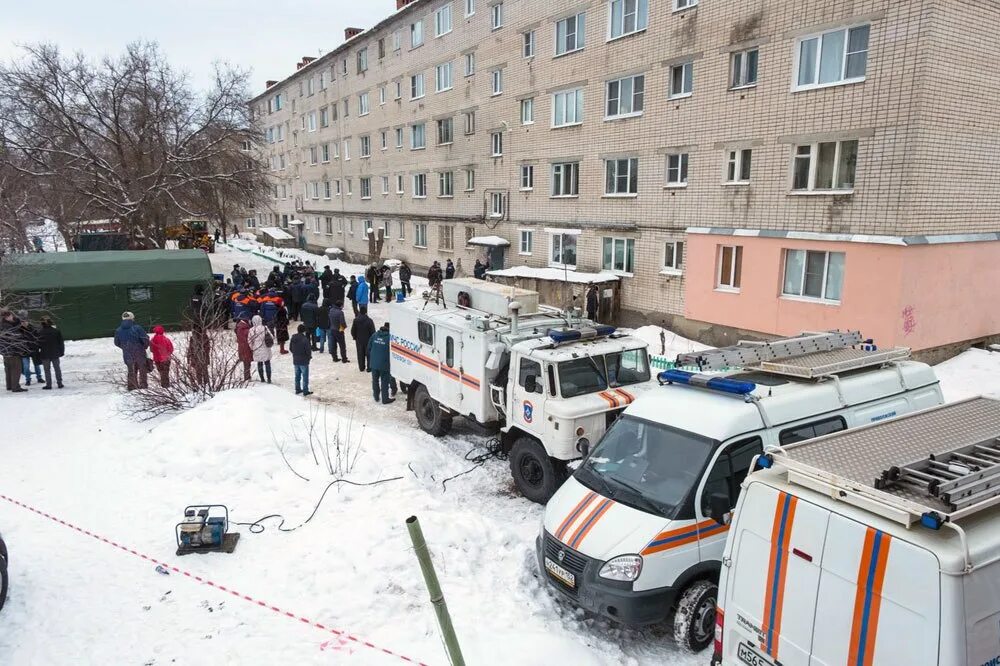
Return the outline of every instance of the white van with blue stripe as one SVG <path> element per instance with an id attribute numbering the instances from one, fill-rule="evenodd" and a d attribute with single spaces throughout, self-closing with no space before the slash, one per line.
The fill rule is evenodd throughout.
<path id="1" fill-rule="evenodd" d="M 907 350 L 882 350 L 854 345 L 861 340 L 856 334 L 817 334 L 793 338 L 795 348 L 810 354 L 785 354 L 780 341 L 767 350 L 757 346 L 710 350 L 679 360 L 712 370 L 714 363 L 727 363 L 732 369 L 709 375 L 675 369 L 659 374 L 660 386 L 635 399 L 548 503 L 536 547 L 540 574 L 561 597 L 591 612 L 630 626 L 671 622 L 677 641 L 692 650 L 705 649 L 713 640 L 718 577 L 728 530 L 727 520 L 752 462 L 767 447 L 782 446 L 942 404 L 937 377 L 929 366 L 906 359 Z M 763 357 L 785 365 L 798 363 L 802 371 L 765 364 Z M 743 366 L 732 370 L 734 355 Z"/>
<path id="2" fill-rule="evenodd" d="M 983 666 L 1000 664 L 1000 401 L 976 398 L 914 413 L 899 418 L 766 451 L 747 478 L 733 518 L 722 560 L 713 665 L 729 666 L 885 665 L 930 666 Z"/>

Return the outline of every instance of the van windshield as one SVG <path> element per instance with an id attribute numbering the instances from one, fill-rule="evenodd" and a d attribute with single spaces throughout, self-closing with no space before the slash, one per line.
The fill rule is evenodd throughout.
<path id="1" fill-rule="evenodd" d="M 692 433 L 626 415 L 616 421 L 573 475 L 580 483 L 617 501 L 643 511 L 655 513 L 673 519 L 690 493 L 695 488 L 716 445 L 716 441 Z"/>
<path id="2" fill-rule="evenodd" d="M 558 363 L 559 373 L 560 393 L 563 398 L 569 398 L 623 386 L 644 382 L 650 380 L 650 373 L 646 349 L 635 349 L 621 352 L 579 358 Z"/>

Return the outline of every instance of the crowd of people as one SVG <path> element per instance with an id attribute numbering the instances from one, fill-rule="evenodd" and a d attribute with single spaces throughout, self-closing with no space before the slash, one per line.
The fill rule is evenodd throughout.
<path id="1" fill-rule="evenodd" d="M 16 393 L 26 392 L 28 388 L 20 386 L 22 375 L 26 386 L 31 386 L 33 377 L 37 384 L 44 384 L 41 389 L 50 391 L 53 387 L 53 375 L 58 389 L 64 388 L 60 359 L 64 356 L 65 348 L 62 334 L 49 317 L 43 317 L 38 325 L 31 322 L 26 311 L 15 312 L 4 308 L 0 313 L 0 354 L 3 358 L 6 390 Z"/>

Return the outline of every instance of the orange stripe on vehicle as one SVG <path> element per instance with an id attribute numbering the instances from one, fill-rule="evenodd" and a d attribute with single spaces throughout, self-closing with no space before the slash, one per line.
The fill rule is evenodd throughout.
<path id="1" fill-rule="evenodd" d="M 883 587 L 891 540 L 890 536 L 874 528 L 868 527 L 866 533 L 857 578 L 852 629 L 848 657 L 848 666 L 872 666 L 877 633 Z"/>
<path id="2" fill-rule="evenodd" d="M 587 518 L 577 529 L 573 536 L 567 544 L 572 548 L 577 549 L 589 533 L 609 510 L 614 503 L 611 499 L 603 499 L 591 512 Z"/>
<path id="3" fill-rule="evenodd" d="M 626 404 L 630 404 L 636 399 L 633 395 L 622 389 L 618 388 L 616 392 L 624 397 L 625 400 L 627 401 Z"/>
<path id="4" fill-rule="evenodd" d="M 560 540 L 569 527 L 579 515 L 593 500 L 598 494 L 593 491 L 589 491 L 580 501 L 566 517 L 555 532 L 555 537 Z"/>
<path id="5" fill-rule="evenodd" d="M 606 400 L 613 409 L 619 407 L 619 398 L 609 392 L 602 392 L 598 394 Z"/>
<path id="6" fill-rule="evenodd" d="M 660 533 L 641 551 L 642 556 L 665 551 L 695 542 L 701 539 L 723 533 L 729 530 L 729 526 L 719 525 L 712 519 L 693 524 Z"/>
<path id="7" fill-rule="evenodd" d="M 786 578 L 790 537 L 793 524 L 797 498 L 784 493 L 779 493 L 772 526 L 771 545 L 763 617 L 762 621 L 764 640 L 761 648 L 777 660 L 783 605 L 783 597 Z"/>

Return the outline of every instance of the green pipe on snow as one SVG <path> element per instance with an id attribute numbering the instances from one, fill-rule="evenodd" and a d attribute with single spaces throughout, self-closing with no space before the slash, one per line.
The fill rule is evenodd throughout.
<path id="1" fill-rule="evenodd" d="M 416 516 L 410 516 L 405 522 L 433 605 L 451 665 L 452 666 L 466 666 L 458 640 L 433 564 L 430 553 L 425 541 L 420 525 Z"/>

